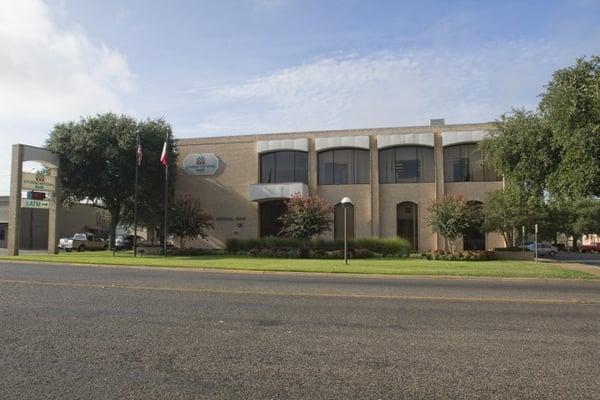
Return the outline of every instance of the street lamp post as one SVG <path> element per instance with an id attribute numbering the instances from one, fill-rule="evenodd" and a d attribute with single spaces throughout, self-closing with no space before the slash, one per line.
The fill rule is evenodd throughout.
<path id="1" fill-rule="evenodd" d="M 351 205 L 352 207 L 352 202 L 350 198 L 348 197 L 344 197 L 341 201 L 341 203 L 344 209 L 344 261 L 346 265 L 348 264 L 347 249 L 347 210 Z"/>

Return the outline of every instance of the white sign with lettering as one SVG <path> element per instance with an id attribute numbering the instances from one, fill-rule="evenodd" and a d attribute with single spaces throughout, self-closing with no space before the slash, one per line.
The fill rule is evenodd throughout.
<path id="1" fill-rule="evenodd" d="M 199 154 L 191 154 L 186 157 L 183 162 L 183 168 L 186 173 L 190 175 L 198 175 L 205 176 L 214 175 L 217 171 L 219 167 L 219 160 L 217 156 L 213 153 L 201 153 Z"/>
<path id="2" fill-rule="evenodd" d="M 45 209 L 49 209 L 50 205 L 50 202 L 46 200 L 23 199 L 22 199 L 22 208 L 30 208 Z"/>
<path id="3" fill-rule="evenodd" d="M 31 190 L 49 192 L 55 192 L 55 177 L 51 176 L 46 173 L 42 171 L 39 171 L 35 173 L 22 172 L 22 189 L 27 190 Z"/>

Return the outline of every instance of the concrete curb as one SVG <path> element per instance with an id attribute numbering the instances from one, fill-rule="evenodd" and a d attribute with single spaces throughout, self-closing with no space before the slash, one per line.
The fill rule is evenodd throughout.
<path id="1" fill-rule="evenodd" d="M 407 279 L 456 280 L 502 281 L 568 281 L 591 282 L 600 284 L 600 280 L 577 278 L 547 278 L 525 277 L 502 277 L 435 275 L 412 275 L 390 274 L 368 274 L 340 272 L 308 272 L 249 270 L 227 269 L 200 267 L 174 267 L 113 264 L 74 263 L 68 262 L 60 263 L 48 261 L 9 260 L 0 258 L 0 266 L 2 263 L 11 264 L 25 264 L 47 266 L 85 267 L 94 268 L 123 268 L 139 270 L 179 271 L 190 272 L 202 272 L 232 274 L 265 275 L 294 276 L 321 277 L 325 276 L 330 277 L 358 278 L 375 279 L 396 279 L 400 280 Z M 593 275 L 600 276 L 600 273 L 594 271 Z M 575 268 L 567 268 L 568 269 L 579 270 Z"/>

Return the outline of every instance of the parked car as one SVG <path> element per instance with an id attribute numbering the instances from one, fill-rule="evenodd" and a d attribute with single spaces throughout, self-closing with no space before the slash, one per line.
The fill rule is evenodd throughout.
<path id="1" fill-rule="evenodd" d="M 538 256 L 554 256 L 557 252 L 558 254 L 558 249 L 554 246 L 550 244 L 546 243 L 538 243 L 537 246 L 537 252 Z M 535 251 L 536 247 L 535 243 L 531 243 L 526 247 L 531 251 Z"/>
<path id="2" fill-rule="evenodd" d="M 600 242 L 595 242 L 597 243 L 592 243 L 588 245 L 582 245 L 579 250 L 580 252 L 585 253 L 600 253 Z"/>
<path id="3" fill-rule="evenodd" d="M 78 233 L 71 237 L 61 238 L 59 242 L 59 249 L 62 249 L 68 252 L 75 250 L 79 252 L 87 250 L 108 250 L 108 245 L 107 241 L 103 239 L 96 235 L 88 233 Z"/>
<path id="4" fill-rule="evenodd" d="M 115 241 L 115 248 L 118 249 L 133 249 L 134 235 L 129 235 L 121 234 L 116 236 Z M 144 243 L 145 239 L 139 236 L 137 236 L 137 244 L 140 245 Z"/>

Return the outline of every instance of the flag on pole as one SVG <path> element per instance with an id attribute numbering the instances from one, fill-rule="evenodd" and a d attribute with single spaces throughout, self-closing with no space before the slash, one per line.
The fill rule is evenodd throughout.
<path id="1" fill-rule="evenodd" d="M 138 166 L 140 166 L 142 162 L 143 152 L 142 153 L 141 141 L 139 136 L 137 136 L 136 155 L 136 161 Z"/>
<path id="2" fill-rule="evenodd" d="M 167 141 L 165 141 L 163 147 L 160 159 L 161 164 L 166 166 L 168 162 L 167 145 Z"/>

